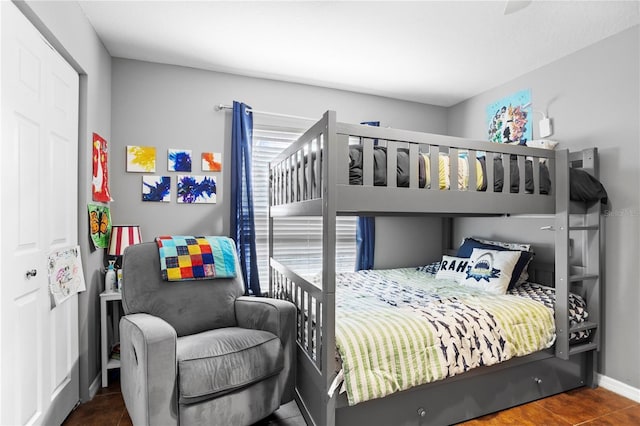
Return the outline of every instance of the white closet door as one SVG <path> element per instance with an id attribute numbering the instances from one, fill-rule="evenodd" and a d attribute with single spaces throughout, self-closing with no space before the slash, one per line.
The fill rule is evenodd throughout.
<path id="1" fill-rule="evenodd" d="M 0 50 L 1 54 L 0 95 L 2 104 L 0 122 L 2 142 L 0 152 L 0 255 L 0 424 L 22 425 L 29 424 L 59 424 L 79 400 L 78 301 L 76 295 L 55 308 L 49 295 L 46 259 L 50 250 L 77 244 L 77 170 L 79 81 L 78 74 L 44 39 L 13 3 L 2 1 L 1 6 Z"/>

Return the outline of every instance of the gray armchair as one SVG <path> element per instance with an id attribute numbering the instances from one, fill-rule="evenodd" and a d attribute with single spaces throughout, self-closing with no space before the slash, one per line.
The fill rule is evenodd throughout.
<path id="1" fill-rule="evenodd" d="M 123 288 L 122 299 L 125 315 L 120 320 L 121 374 L 121 389 L 130 417 L 135 425 L 249 425 L 267 416 L 294 397 L 295 375 L 295 306 L 288 302 L 268 298 L 243 296 L 244 284 L 236 258 L 237 278 L 198 281 L 168 282 L 161 278 L 158 249 L 156 243 L 143 243 L 126 248 L 123 260 Z"/>

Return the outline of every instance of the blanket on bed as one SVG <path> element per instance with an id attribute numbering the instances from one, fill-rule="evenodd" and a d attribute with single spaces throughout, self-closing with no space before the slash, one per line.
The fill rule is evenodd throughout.
<path id="1" fill-rule="evenodd" d="M 336 293 L 336 347 L 341 358 L 348 401 L 351 405 L 459 374 L 479 366 L 496 364 L 516 356 L 521 356 L 550 347 L 555 341 L 555 328 L 552 311 L 539 302 L 512 295 L 491 295 L 478 290 L 464 287 L 452 281 L 438 280 L 414 268 L 338 273 Z"/>
<path id="2" fill-rule="evenodd" d="M 155 238 L 159 251 L 161 273 L 164 280 L 173 281 L 194 280 L 218 278 L 232 278 L 236 276 L 235 263 L 235 247 L 232 240 L 226 237 L 208 236 L 162 236 Z"/>

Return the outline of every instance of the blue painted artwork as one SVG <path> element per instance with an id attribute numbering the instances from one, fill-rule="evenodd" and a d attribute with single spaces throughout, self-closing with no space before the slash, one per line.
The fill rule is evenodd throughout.
<path id="1" fill-rule="evenodd" d="M 216 203 L 216 193 L 217 189 L 216 184 L 216 180 L 214 176 L 205 176 L 179 175 L 177 185 L 177 202 L 180 203 L 190 204 L 197 203 Z"/>
<path id="2" fill-rule="evenodd" d="M 491 142 L 502 143 L 519 144 L 524 145 L 528 141 L 532 140 L 532 131 L 529 118 L 531 115 L 531 91 L 527 89 L 516 93 L 493 103 L 488 106 L 486 111 L 487 117 L 488 140 Z"/>
<path id="3" fill-rule="evenodd" d="M 170 149 L 168 151 L 168 171 L 187 172 L 192 172 L 192 150 Z"/>
<path id="4" fill-rule="evenodd" d="M 168 176 L 142 176 L 142 201 L 159 202 L 170 202 L 170 196 L 171 178 Z"/>

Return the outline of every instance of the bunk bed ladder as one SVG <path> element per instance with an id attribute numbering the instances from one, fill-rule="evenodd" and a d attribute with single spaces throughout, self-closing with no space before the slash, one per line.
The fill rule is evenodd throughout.
<path id="1" fill-rule="evenodd" d="M 556 160 L 556 224 L 555 228 L 556 300 L 555 311 L 557 340 L 555 346 L 556 356 L 567 361 L 570 356 L 586 352 L 589 364 L 586 373 L 586 383 L 593 387 L 596 367 L 597 353 L 600 346 L 600 334 L 599 330 L 601 297 L 600 293 L 601 209 L 599 202 L 577 206 L 573 205 L 569 196 L 569 167 L 574 166 L 579 167 L 597 177 L 598 172 L 596 148 L 569 154 L 566 150 L 557 151 Z M 589 315 L 588 320 L 572 327 L 569 322 L 569 291 L 582 295 L 586 302 Z M 584 340 L 570 345 L 571 334 L 589 330 L 589 336 Z M 581 241 L 581 248 L 573 247 L 573 241 Z M 574 255 L 575 250 L 579 250 L 579 256 Z M 579 261 L 579 265 L 572 264 Z"/>

